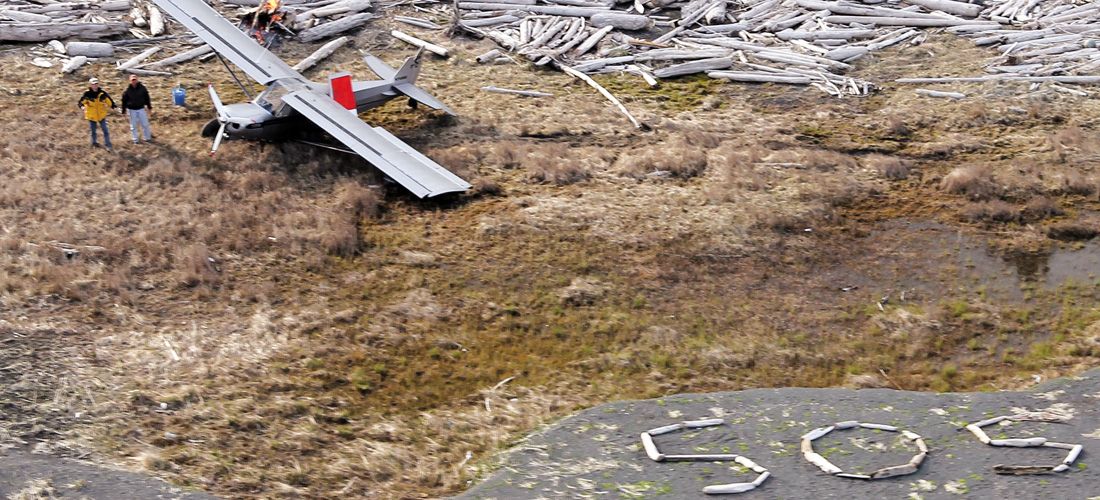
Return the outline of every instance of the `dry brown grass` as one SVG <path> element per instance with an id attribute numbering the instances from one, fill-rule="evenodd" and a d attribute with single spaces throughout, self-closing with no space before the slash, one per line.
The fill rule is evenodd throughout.
<path id="1" fill-rule="evenodd" d="M 972 200 L 981 200 L 989 198 L 997 192 L 997 188 L 992 178 L 992 174 L 989 168 L 983 165 L 969 165 L 956 168 L 947 174 L 940 183 L 941 189 L 949 193 L 963 195 Z"/>
<path id="2" fill-rule="evenodd" d="M 690 179 L 704 174 L 708 165 L 707 149 L 706 144 L 717 144 L 712 140 L 708 140 L 706 134 L 700 134 L 691 139 L 687 139 L 690 135 L 676 139 L 671 142 L 647 148 L 631 153 L 620 160 L 622 173 L 635 178 L 668 176 L 680 179 Z"/>
<path id="3" fill-rule="evenodd" d="M 873 154 L 864 159 L 865 164 L 870 168 L 874 169 L 887 179 L 892 180 L 903 180 L 909 177 L 911 169 L 910 163 L 897 157 Z"/>
<path id="4" fill-rule="evenodd" d="M 983 221 L 1003 223 L 1014 222 L 1018 222 L 1021 217 L 1021 212 L 1016 206 L 1000 200 L 991 200 L 985 202 L 969 204 L 963 211 L 965 217 L 972 221 Z"/>
<path id="5" fill-rule="evenodd" d="M 527 156 L 526 162 L 527 170 L 527 177 L 530 181 L 538 183 L 548 183 L 556 185 L 566 185 L 584 181 L 591 177 L 591 173 L 584 159 L 576 156 L 565 144 L 545 144 L 532 150 Z"/>
<path id="6" fill-rule="evenodd" d="M 456 125 L 440 126 L 421 115 L 382 109 L 371 121 L 398 130 L 438 161 L 471 179 L 487 179 L 504 190 L 504 197 L 468 197 L 452 205 L 381 195 L 378 176 L 358 163 L 301 149 L 228 143 L 213 161 L 192 137 L 210 113 L 167 109 L 157 117 L 162 146 L 107 157 L 82 150 L 82 124 L 46 94 L 16 99 L 14 106 L 43 112 L 32 119 L 9 115 L 11 130 L 33 130 L 42 137 L 0 136 L 0 323 L 65 341 L 40 350 L 52 373 L 70 373 L 72 381 L 27 397 L 48 421 L 81 411 L 88 419 L 58 427 L 92 441 L 102 455 L 226 497 L 393 498 L 442 497 L 458 491 L 492 463 L 491 454 L 541 423 L 600 401 L 674 393 L 782 385 L 838 385 L 850 374 L 886 372 L 909 388 L 939 387 L 934 366 L 946 360 L 961 366 L 952 388 L 1007 386 L 1026 370 L 997 357 L 967 352 L 967 359 L 953 359 L 977 328 L 1006 331 L 1022 340 L 1052 324 L 1005 324 L 994 307 L 943 309 L 935 299 L 916 299 L 883 312 L 872 306 L 879 289 L 838 294 L 836 275 L 822 270 L 885 272 L 859 238 L 889 217 L 934 217 L 957 198 L 918 183 L 885 183 L 877 173 L 819 151 L 886 150 L 867 137 L 882 119 L 862 112 L 882 99 L 813 103 L 781 113 L 757 110 L 761 89 L 690 81 L 726 103 L 717 110 L 686 109 L 678 93 L 699 92 L 676 81 L 639 92 L 636 78 L 608 82 L 632 109 L 665 117 L 657 134 L 634 134 L 600 96 L 555 75 L 518 66 L 494 66 L 494 78 L 529 85 L 561 85 L 553 105 L 483 96 L 477 89 L 481 68 L 457 63 L 425 76 L 465 115 Z M 903 157 L 967 155 L 992 162 L 989 143 L 1020 154 L 1042 140 L 998 131 L 999 136 L 955 135 L 939 125 L 931 109 L 913 109 L 882 95 L 913 130 L 892 147 Z M 606 173 L 608 162 L 622 168 L 640 151 L 667 144 L 695 156 L 679 182 L 639 182 Z M 558 293 L 580 276 L 599 281 L 600 293 L 564 305 Z M 107 248 L 69 260 L 41 244 L 52 239 Z M 812 120 L 818 126 L 812 147 L 787 131 Z M 944 301 L 958 300 L 963 285 L 945 272 Z M 1088 200 L 1049 193 L 1071 213 Z M 335 54 L 332 64 L 361 64 L 353 52 Z M 909 307 L 933 312 L 907 319 L 894 316 Z M 1034 367 L 1067 370 L 1068 362 L 1049 360 Z M 1081 151 L 1067 146 L 1069 165 L 1080 166 Z M 60 80 L 43 87 L 65 92 L 72 82 Z M 580 157 L 563 169 L 549 158 Z M 185 270 L 199 285 L 180 286 Z M 925 132 L 943 143 L 922 143 Z M 581 185 L 558 185 L 581 176 Z"/>

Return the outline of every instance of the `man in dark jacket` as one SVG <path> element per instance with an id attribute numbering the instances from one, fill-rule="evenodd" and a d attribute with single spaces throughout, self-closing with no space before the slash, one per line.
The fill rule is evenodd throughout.
<path id="1" fill-rule="evenodd" d="M 139 82 L 137 75 L 130 75 L 129 80 L 129 85 L 124 92 L 122 97 L 123 113 L 128 113 L 133 143 L 139 144 L 139 126 L 142 130 L 144 139 L 148 143 L 153 137 L 149 120 L 152 111 L 150 96 L 145 86 Z"/>
<path id="2" fill-rule="evenodd" d="M 99 82 L 97 78 L 90 78 L 89 83 L 89 88 L 82 96 L 77 105 L 84 111 L 85 119 L 89 122 L 91 137 L 91 144 L 94 148 L 99 146 L 97 139 L 97 125 L 102 129 L 104 137 L 104 145 L 108 151 L 113 151 L 106 119 L 111 109 L 118 107 L 106 92 L 99 87 Z"/>

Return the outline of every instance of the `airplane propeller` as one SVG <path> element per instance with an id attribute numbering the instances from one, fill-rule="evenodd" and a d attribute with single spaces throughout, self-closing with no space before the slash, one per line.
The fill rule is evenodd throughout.
<path id="1" fill-rule="evenodd" d="M 226 126 L 232 123 L 236 124 L 240 127 L 244 127 L 252 123 L 252 120 L 231 117 L 226 110 L 215 90 L 213 84 L 208 84 L 208 88 L 216 113 L 217 119 L 220 125 L 215 137 L 210 153 L 211 157 L 215 154 L 225 136 Z"/>

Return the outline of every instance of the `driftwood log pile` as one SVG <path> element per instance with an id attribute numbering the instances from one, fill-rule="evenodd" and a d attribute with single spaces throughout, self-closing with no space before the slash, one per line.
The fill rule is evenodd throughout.
<path id="1" fill-rule="evenodd" d="M 733 81 L 811 85 L 835 96 L 868 94 L 872 83 L 843 76 L 851 63 L 873 52 L 897 45 L 922 43 L 930 30 L 945 31 L 972 39 L 977 45 L 994 47 L 1001 54 L 988 60 L 987 73 L 972 80 L 1013 80 L 1068 83 L 1098 83 L 1100 76 L 1093 76 L 1100 65 L 1100 3 L 1071 0 L 989 0 L 968 2 L 959 0 L 865 0 L 861 1 L 782 0 L 458 0 L 457 24 L 461 29 L 493 39 L 501 48 L 541 65 L 553 63 L 587 74 L 622 72 L 637 74 L 649 81 L 699 73 Z M 957 81 L 934 76 L 900 82 L 925 83 Z M 505 62 L 497 55 L 484 54 L 480 62 Z"/>
<path id="2" fill-rule="evenodd" d="M 213 50 L 147 0 L 98 0 L 84 1 L 48 0 L 0 0 L 0 43 L 48 42 L 26 49 L 33 65 L 72 74 L 86 65 L 104 61 L 112 64 L 117 71 L 148 76 L 170 76 L 172 66 L 194 59 L 213 57 Z M 279 9 L 286 14 L 283 26 L 301 41 L 313 42 L 334 37 L 360 27 L 379 16 L 364 11 L 372 7 L 372 0 L 281 0 Z M 215 0 L 211 3 L 232 23 L 260 5 L 260 0 Z M 329 55 L 348 40 L 340 37 L 334 44 L 324 46 L 302 63 L 303 71 Z"/>

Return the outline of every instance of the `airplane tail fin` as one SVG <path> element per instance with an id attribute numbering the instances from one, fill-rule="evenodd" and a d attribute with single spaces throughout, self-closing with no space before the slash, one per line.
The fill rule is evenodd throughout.
<path id="1" fill-rule="evenodd" d="M 421 48 L 414 56 L 406 60 L 404 64 L 397 71 L 392 78 L 395 84 L 406 83 L 411 84 L 415 83 L 420 71 L 420 60 L 424 50 Z"/>
<path id="2" fill-rule="evenodd" d="M 394 89 L 404 94 L 414 101 L 438 110 L 443 111 L 451 115 L 457 115 L 453 110 L 424 90 L 414 85 L 420 71 L 420 61 L 424 50 L 420 49 L 415 56 L 410 58 L 397 70 L 392 79 Z"/>

